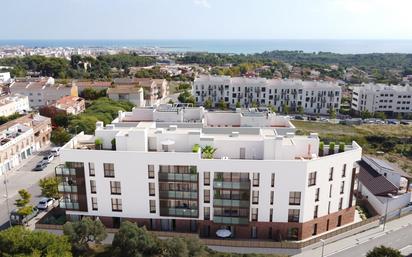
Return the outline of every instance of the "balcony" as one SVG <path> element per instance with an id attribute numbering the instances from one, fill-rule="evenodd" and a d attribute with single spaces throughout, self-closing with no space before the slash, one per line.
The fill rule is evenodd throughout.
<path id="1" fill-rule="evenodd" d="M 219 216 L 215 216 L 213 217 L 213 221 L 214 223 L 225 224 L 247 224 L 249 223 L 249 219 L 244 217 L 231 217 Z"/>
<path id="2" fill-rule="evenodd" d="M 220 199 L 214 199 L 213 204 L 213 206 L 234 207 L 247 207 L 247 209 L 250 205 L 250 202 L 247 200 L 238 200 Z"/>
<path id="3" fill-rule="evenodd" d="M 167 216 L 186 217 L 198 217 L 198 211 L 197 209 L 179 208 L 160 208 L 160 216 Z"/>
<path id="4" fill-rule="evenodd" d="M 68 168 L 62 165 L 60 165 L 55 168 L 56 177 L 57 176 L 75 176 L 76 174 L 76 170 L 73 168 Z"/>
<path id="5" fill-rule="evenodd" d="M 164 173 L 160 172 L 159 175 L 159 181 L 176 181 L 193 182 L 197 182 L 198 180 L 198 174 L 186 174 L 168 173 Z"/>
<path id="6" fill-rule="evenodd" d="M 250 181 L 234 182 L 215 181 L 214 181 L 213 183 L 213 187 L 216 189 L 221 189 L 219 188 L 226 189 L 249 189 L 250 187 Z"/>
<path id="7" fill-rule="evenodd" d="M 192 199 L 196 200 L 198 197 L 198 193 L 196 192 L 191 192 L 173 191 L 161 191 L 159 192 L 160 198 L 173 199 Z"/>
<path id="8" fill-rule="evenodd" d="M 61 201 L 60 204 L 60 208 L 71 210 L 79 210 L 79 203 L 75 202 L 67 202 Z"/>
<path id="9" fill-rule="evenodd" d="M 58 191 L 61 193 L 77 193 L 78 191 L 77 186 L 69 185 L 66 183 L 60 183 L 58 186 Z"/>

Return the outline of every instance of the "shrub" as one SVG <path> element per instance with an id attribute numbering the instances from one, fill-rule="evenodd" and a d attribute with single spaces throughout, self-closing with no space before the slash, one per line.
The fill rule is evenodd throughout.
<path id="1" fill-rule="evenodd" d="M 200 148 L 199 144 L 195 144 L 192 149 L 192 152 L 197 153 L 198 152 Z"/>
<path id="2" fill-rule="evenodd" d="M 335 142 L 330 142 L 329 145 L 329 154 L 334 154 L 335 150 Z"/>
<path id="3" fill-rule="evenodd" d="M 319 156 L 323 156 L 324 154 L 324 143 L 322 140 L 319 144 Z"/>
<path id="4" fill-rule="evenodd" d="M 345 150 L 345 143 L 344 142 L 340 142 L 339 145 L 339 152 L 344 152 Z"/>

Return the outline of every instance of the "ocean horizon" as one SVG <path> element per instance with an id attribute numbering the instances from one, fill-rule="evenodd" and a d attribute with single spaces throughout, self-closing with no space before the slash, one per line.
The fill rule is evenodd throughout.
<path id="1" fill-rule="evenodd" d="M 47 47 L 68 47 L 79 48 L 83 47 L 96 48 L 147 48 L 173 52 L 199 52 L 222 53 L 245 54 L 261 53 L 267 51 L 283 50 L 294 51 L 301 51 L 310 53 L 315 52 L 330 52 L 344 54 L 388 53 L 412 53 L 412 40 L 381 40 L 375 39 L 361 40 L 349 39 L 345 40 L 335 39 L 261 39 L 257 40 L 247 39 L 180 39 L 162 39 L 154 40 L 150 39 L 128 40 L 107 40 L 103 39 L 95 40 L 25 40 L 0 40 L 0 46 L 19 46 L 44 48 Z"/>

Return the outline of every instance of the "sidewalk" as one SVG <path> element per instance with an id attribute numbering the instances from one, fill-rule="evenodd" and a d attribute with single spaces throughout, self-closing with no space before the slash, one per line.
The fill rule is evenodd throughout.
<path id="1" fill-rule="evenodd" d="M 383 231 L 383 225 L 340 240 L 329 244 L 326 242 L 324 249 L 324 257 L 329 256 L 362 244 L 369 241 L 398 230 L 412 225 L 412 215 L 406 215 L 404 217 L 390 221 L 386 225 L 385 231 Z M 311 246 L 302 249 L 302 253 L 295 255 L 297 257 L 304 257 L 321 256 L 322 252 L 322 243 L 318 243 Z"/>

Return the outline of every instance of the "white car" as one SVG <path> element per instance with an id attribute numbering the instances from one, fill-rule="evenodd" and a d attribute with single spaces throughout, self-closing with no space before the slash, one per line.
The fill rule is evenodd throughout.
<path id="1" fill-rule="evenodd" d="M 51 163 L 53 160 L 54 159 L 54 155 L 52 154 L 48 154 L 48 155 L 43 157 L 43 160 L 47 162 L 47 163 Z"/>
<path id="2" fill-rule="evenodd" d="M 37 205 L 37 208 L 40 210 L 45 210 L 52 206 L 53 206 L 54 202 L 54 199 L 52 198 L 44 198 L 42 199 L 41 199 Z"/>
<path id="3" fill-rule="evenodd" d="M 55 157 L 60 155 L 60 149 L 62 148 L 58 147 L 55 147 L 51 149 L 50 153 L 55 156 Z"/>

